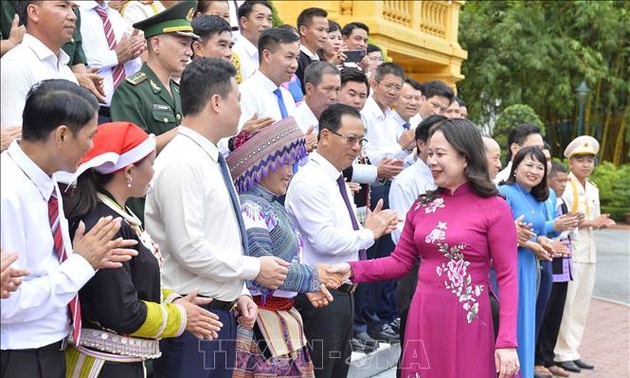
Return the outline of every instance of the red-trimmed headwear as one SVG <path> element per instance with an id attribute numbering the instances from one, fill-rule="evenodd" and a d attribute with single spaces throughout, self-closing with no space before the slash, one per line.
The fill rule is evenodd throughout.
<path id="1" fill-rule="evenodd" d="M 81 161 L 75 176 L 77 177 L 87 170 L 91 168 L 102 174 L 111 174 L 143 159 L 156 149 L 156 144 L 154 134 L 149 135 L 139 127 L 132 123 L 128 122 L 112 122 L 102 124 L 98 126 L 98 130 L 93 138 L 93 148 L 88 151 Z"/>

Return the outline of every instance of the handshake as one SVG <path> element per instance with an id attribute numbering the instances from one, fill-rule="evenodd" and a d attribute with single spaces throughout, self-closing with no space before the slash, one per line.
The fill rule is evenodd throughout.
<path id="1" fill-rule="evenodd" d="M 351 277 L 352 273 L 350 265 L 347 263 L 335 264 L 337 265 L 319 264 L 316 265 L 320 286 L 320 290 L 316 292 L 310 292 L 305 294 L 314 308 L 324 307 L 334 300 L 328 289 L 336 289 L 342 285 L 347 280 Z"/>

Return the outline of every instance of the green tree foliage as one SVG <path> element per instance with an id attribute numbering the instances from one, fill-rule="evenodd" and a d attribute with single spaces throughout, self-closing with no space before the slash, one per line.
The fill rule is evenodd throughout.
<path id="1" fill-rule="evenodd" d="M 600 194 L 600 204 L 602 209 L 602 213 L 610 213 L 613 218 L 618 221 L 623 220 L 624 214 L 630 212 L 630 164 L 625 164 L 618 167 L 609 162 L 602 162 L 595 170 L 591 178 L 591 180 L 597 184 Z"/>
<path id="2" fill-rule="evenodd" d="M 526 124 L 532 124 L 539 127 L 543 136 L 547 133 L 543 123 L 537 114 L 530 106 L 522 104 L 515 104 L 507 107 L 502 111 L 498 117 L 495 125 L 493 129 L 493 137 L 499 144 L 504 151 L 507 147 L 508 135 L 512 129 L 518 126 Z"/>
<path id="3" fill-rule="evenodd" d="M 555 151 L 561 151 L 574 137 L 578 109 L 575 89 L 583 79 L 592 90 L 585 107 L 585 132 L 598 138 L 602 146 L 600 158 L 618 163 L 628 159 L 627 153 L 630 135 L 626 131 L 630 106 L 630 1 L 468 1 L 461 10 L 459 35 L 460 43 L 469 55 L 461 70 L 466 77 L 460 84 L 460 92 L 469 105 L 469 114 L 479 125 L 486 125 L 508 105 L 523 103 L 532 107 L 548 128 L 548 140 L 556 145 Z M 564 128 L 559 126 L 564 121 Z"/>

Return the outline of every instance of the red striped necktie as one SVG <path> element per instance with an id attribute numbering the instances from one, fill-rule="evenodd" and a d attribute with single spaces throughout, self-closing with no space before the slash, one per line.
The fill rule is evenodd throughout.
<path id="1" fill-rule="evenodd" d="M 55 193 L 53 190 L 48 203 L 48 212 L 54 243 L 54 249 L 61 263 L 66 260 L 68 256 L 63 242 L 62 229 L 60 225 L 59 203 Z M 75 342 L 78 345 L 81 332 L 81 309 L 78 294 L 70 301 L 69 306 L 70 314 L 72 319 L 73 329 L 72 335 Z"/>
<path id="2" fill-rule="evenodd" d="M 117 48 L 117 44 L 114 32 L 106 10 L 96 6 L 95 10 L 100 17 L 103 23 L 105 35 L 107 40 L 109 49 L 113 51 Z M 122 63 L 117 65 L 112 68 L 112 74 L 114 89 L 124 80 L 126 76 L 124 66 Z"/>

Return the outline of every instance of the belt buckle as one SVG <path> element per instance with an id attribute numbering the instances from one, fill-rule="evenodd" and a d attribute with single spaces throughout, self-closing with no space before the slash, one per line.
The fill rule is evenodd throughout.
<path id="1" fill-rule="evenodd" d="M 65 351 L 67 349 L 68 343 L 68 337 L 61 339 L 61 343 L 60 346 L 59 351 Z"/>
<path id="2" fill-rule="evenodd" d="M 358 286 L 359 285 L 355 283 L 350 285 L 352 285 L 352 287 L 349 293 L 350 295 L 354 294 L 354 293 L 356 290 Z"/>
<path id="3" fill-rule="evenodd" d="M 240 299 L 240 297 L 238 298 L 237 299 L 233 301 L 233 303 L 231 307 L 228 311 L 228 312 L 232 313 L 236 310 L 238 303 Z"/>

